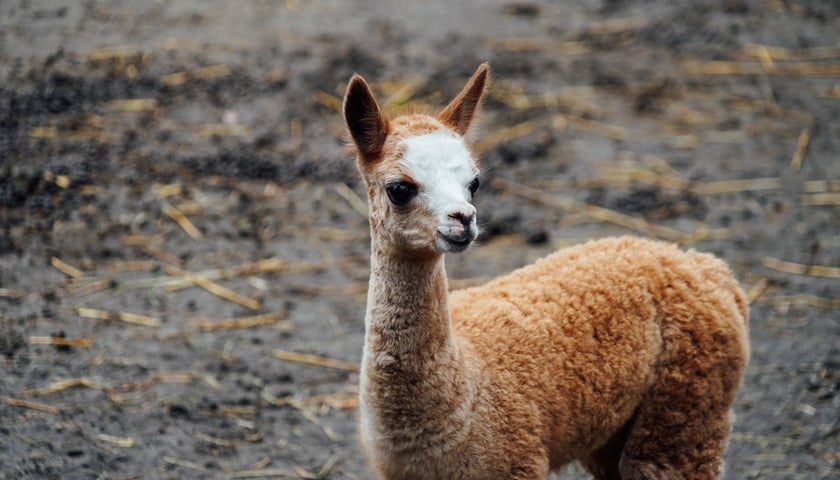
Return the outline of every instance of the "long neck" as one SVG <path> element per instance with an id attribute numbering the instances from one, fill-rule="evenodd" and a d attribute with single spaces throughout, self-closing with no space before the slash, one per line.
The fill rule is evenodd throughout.
<path id="1" fill-rule="evenodd" d="M 464 442 L 471 425 L 471 405 L 475 401 L 478 375 L 453 333 L 448 304 L 448 290 L 443 257 L 408 259 L 389 255 L 373 247 L 362 371 L 360 379 L 362 424 L 369 438 L 377 440 L 377 448 L 424 452 L 434 443 L 447 441 L 449 446 Z M 418 438 L 417 425 L 426 425 L 425 437 Z"/>
<path id="2" fill-rule="evenodd" d="M 408 258 L 392 255 L 374 246 L 371 259 L 371 273 L 366 320 L 366 353 L 374 354 L 366 359 L 377 368 L 404 374 L 411 372 L 420 373 L 433 360 L 457 354 L 452 332 L 448 302 L 448 289 L 443 256 Z"/>

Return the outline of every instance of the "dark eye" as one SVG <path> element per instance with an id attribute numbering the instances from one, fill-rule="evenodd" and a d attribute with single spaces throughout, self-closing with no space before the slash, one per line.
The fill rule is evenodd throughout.
<path id="1" fill-rule="evenodd" d="M 468 190 L 470 191 L 471 195 L 475 195 L 475 194 L 479 187 L 480 183 L 479 179 L 476 176 L 468 186 Z"/>
<path id="2" fill-rule="evenodd" d="M 386 190 L 389 198 L 394 205 L 401 206 L 406 204 L 417 195 L 418 190 L 416 185 L 406 182 L 398 182 L 387 185 Z"/>

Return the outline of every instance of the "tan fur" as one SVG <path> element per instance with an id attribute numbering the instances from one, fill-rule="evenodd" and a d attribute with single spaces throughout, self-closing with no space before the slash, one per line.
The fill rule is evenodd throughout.
<path id="1" fill-rule="evenodd" d="M 440 119 L 413 117 L 390 120 L 381 146 L 361 137 L 364 149 L 377 155 L 356 159 L 368 189 L 371 214 L 372 255 L 360 397 L 362 445 L 374 472 L 382 479 L 544 479 L 550 470 L 577 459 L 598 479 L 714 479 L 720 474 L 722 455 L 730 427 L 729 412 L 748 357 L 747 302 L 726 264 L 712 256 L 649 240 L 625 237 L 594 241 L 560 251 L 480 287 L 448 293 L 443 254 L 426 244 L 430 236 L 400 232 L 434 230 L 436 223 L 419 201 L 401 209 L 389 204 L 381 178 L 400 172 L 400 139 L 434 128 L 452 128 L 446 112 L 457 111 L 457 133 L 464 134 L 483 91 L 488 67 L 482 66 L 454 102 L 467 102 L 464 108 L 450 104 Z M 369 91 L 361 77 L 354 77 L 345 100 L 345 116 L 352 131 L 355 114 L 347 108 L 348 101 L 369 105 Z"/>

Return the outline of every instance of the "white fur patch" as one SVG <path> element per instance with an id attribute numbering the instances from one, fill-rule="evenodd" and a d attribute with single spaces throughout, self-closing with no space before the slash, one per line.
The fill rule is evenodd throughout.
<path id="1" fill-rule="evenodd" d="M 462 138 L 449 131 L 438 131 L 433 133 L 408 138 L 403 142 L 406 148 L 402 162 L 419 184 L 421 196 L 429 208 L 443 223 L 448 215 L 454 211 L 460 210 L 475 213 L 467 186 L 478 175 L 478 170 Z"/>

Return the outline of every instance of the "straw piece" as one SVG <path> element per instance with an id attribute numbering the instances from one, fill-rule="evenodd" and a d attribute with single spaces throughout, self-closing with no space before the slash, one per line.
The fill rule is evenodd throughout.
<path id="1" fill-rule="evenodd" d="M 319 262 L 304 262 L 293 264 L 285 260 L 275 257 L 248 263 L 230 268 L 206 270 L 195 273 L 209 280 L 215 281 L 247 275 L 255 275 L 265 273 L 271 273 L 290 272 L 299 273 L 316 271 L 356 263 L 365 263 L 370 259 L 365 256 L 350 256 L 336 260 Z M 176 277 L 158 277 L 124 281 L 120 283 L 120 289 L 147 288 L 165 288 L 170 291 L 174 291 L 195 286 L 194 282 L 188 278 L 181 276 Z M 166 264 L 154 264 L 174 275 L 180 275 L 181 270 Z"/>
<path id="2" fill-rule="evenodd" d="M 198 286 L 219 297 L 253 310 L 260 310 L 262 306 L 260 301 L 252 298 L 246 297 L 218 284 L 199 274 L 193 273 L 172 265 L 164 265 L 163 269 L 167 274 L 175 276 L 181 276 L 186 280 Z"/>
<path id="3" fill-rule="evenodd" d="M 90 338 L 78 337 L 65 337 L 43 336 L 29 336 L 29 344 L 65 346 L 78 347 L 88 347 L 92 344 Z"/>
<path id="4" fill-rule="evenodd" d="M 81 283 L 77 285 L 76 284 L 69 286 L 66 290 L 66 294 L 72 296 L 81 296 L 90 294 L 109 289 L 114 286 L 114 281 L 109 277 L 99 279 Z"/>
<path id="5" fill-rule="evenodd" d="M 179 183 L 173 183 L 155 187 L 154 190 L 155 195 L 159 198 L 164 198 L 172 196 L 176 196 L 180 195 L 184 193 L 184 186 Z"/>
<path id="6" fill-rule="evenodd" d="M 710 232 L 708 228 L 700 228 L 690 233 L 684 233 L 678 230 L 648 222 L 640 218 L 634 217 L 602 207 L 579 202 L 569 198 L 550 194 L 540 190 L 499 177 L 493 180 L 494 186 L 507 192 L 545 205 L 581 213 L 594 220 L 610 223 L 644 233 L 648 235 L 665 239 L 679 243 L 691 243 L 707 237 Z"/>
<path id="7" fill-rule="evenodd" d="M 138 247 L 145 252 L 154 257 L 166 263 L 176 265 L 181 264 L 182 260 L 165 251 L 160 248 L 153 245 L 154 237 L 150 238 L 145 236 L 137 235 L 127 235 L 121 238 L 122 244 Z"/>
<path id="8" fill-rule="evenodd" d="M 56 393 L 72 388 L 81 387 L 96 388 L 93 382 L 89 379 L 85 377 L 77 378 L 57 381 L 41 389 L 32 389 L 24 390 L 24 394 L 28 396 L 38 396 Z"/>
<path id="9" fill-rule="evenodd" d="M 117 312 L 117 319 L 124 322 L 136 324 L 145 326 L 150 327 L 157 327 L 161 324 L 159 320 L 148 316 L 136 314 L 125 312 Z"/>
<path id="10" fill-rule="evenodd" d="M 54 179 L 54 183 L 59 187 L 63 189 L 66 189 L 70 187 L 71 183 L 71 182 L 70 178 L 66 175 L 56 175 Z"/>
<path id="11" fill-rule="evenodd" d="M 105 320 L 116 320 L 151 327 L 157 327 L 161 324 L 158 319 L 148 316 L 124 312 L 117 312 L 115 313 L 103 310 L 82 307 L 78 307 L 75 312 L 81 317 Z"/>
<path id="12" fill-rule="evenodd" d="M 315 425 L 321 428 L 325 434 L 332 442 L 336 442 L 338 438 L 332 428 L 322 422 L 313 411 L 294 399 L 290 399 L 288 404 L 299 411 L 301 415 Z M 300 475 L 309 478 L 314 478 L 305 474 Z M 296 468 L 296 471 L 304 471 L 302 469 Z"/>
<path id="13" fill-rule="evenodd" d="M 821 47 L 797 49 L 790 49 L 757 44 L 753 45 L 747 45 L 742 51 L 744 55 L 757 57 L 765 55 L 777 61 L 800 60 L 816 60 L 840 57 L 840 47 Z"/>
<path id="14" fill-rule="evenodd" d="M 796 305 L 809 306 L 824 309 L 835 309 L 840 308 L 840 298 L 830 298 L 820 297 L 808 294 L 797 294 L 795 295 L 787 295 L 761 298 L 759 301 L 763 303 L 783 305 Z"/>
<path id="15" fill-rule="evenodd" d="M 759 45 L 755 50 L 756 55 L 761 63 L 765 68 L 774 68 L 774 63 L 767 47 L 763 45 Z"/>
<path id="16" fill-rule="evenodd" d="M 392 107 L 400 107 L 410 102 L 416 91 L 421 86 L 421 82 L 416 79 L 412 80 L 401 79 L 396 86 L 392 93 L 382 102 L 382 108 L 389 112 Z"/>
<path id="17" fill-rule="evenodd" d="M 31 128 L 29 132 L 29 136 L 33 138 L 53 138 L 57 136 L 57 129 L 53 126 L 37 126 Z"/>
<path id="18" fill-rule="evenodd" d="M 170 456 L 163 456 L 162 460 L 166 463 L 194 470 L 201 471 L 206 471 L 207 469 L 202 465 L 195 462 L 190 461 Z"/>
<path id="19" fill-rule="evenodd" d="M 250 129 L 249 125 L 239 124 L 213 123 L 214 124 L 201 124 L 194 127 L 196 134 L 203 137 L 211 137 L 215 136 L 220 137 L 228 136 L 235 137 L 242 137 L 250 134 Z"/>
<path id="20" fill-rule="evenodd" d="M 112 444 L 116 445 L 122 448 L 130 448 L 134 446 L 135 442 L 134 438 L 128 437 L 121 437 L 105 434 L 98 434 L 97 437 L 100 440 Z"/>
<path id="21" fill-rule="evenodd" d="M 82 307 L 78 307 L 76 310 L 77 314 L 82 317 L 89 318 L 104 320 L 110 320 L 112 317 L 112 313 L 107 311 Z"/>
<path id="22" fill-rule="evenodd" d="M 566 125 L 569 125 L 576 129 L 615 140 L 624 140 L 627 136 L 627 132 L 625 128 L 618 126 L 605 124 L 584 118 L 571 116 L 561 115 L 554 115 L 553 122 L 556 128 L 565 128 Z"/>
<path id="23" fill-rule="evenodd" d="M 802 187 L 803 192 L 808 193 L 820 193 L 832 191 L 840 192 L 840 180 L 814 180 L 803 182 Z"/>
<path id="24" fill-rule="evenodd" d="M 40 411 L 56 414 L 60 413 L 60 410 L 56 407 L 36 402 L 8 397 L 0 397 L 3 401 L 9 405 L 19 407 L 27 408 Z"/>
<path id="25" fill-rule="evenodd" d="M 802 195 L 801 198 L 802 205 L 811 206 L 840 205 L 840 193 L 819 193 L 821 194 Z"/>
<path id="26" fill-rule="evenodd" d="M 682 65 L 686 73 L 696 75 L 758 75 L 762 74 L 771 75 L 798 76 L 840 76 L 840 64 L 805 63 L 774 64 L 770 66 L 760 63 L 756 63 L 725 61 L 686 61 Z"/>
<path id="27" fill-rule="evenodd" d="M 768 284 L 767 278 L 761 278 L 756 284 L 749 288 L 747 295 L 749 303 L 752 303 L 758 299 L 762 294 L 765 290 Z"/>
<path id="28" fill-rule="evenodd" d="M 158 101 L 154 98 L 139 98 L 135 99 L 120 99 L 111 101 L 105 104 L 105 109 L 113 111 L 135 112 L 150 111 L 155 111 L 158 107 Z"/>
<path id="29" fill-rule="evenodd" d="M 238 471 L 230 473 L 227 477 L 233 479 L 262 478 L 271 477 L 294 478 L 300 478 L 297 473 L 280 468 L 274 468 L 270 469 L 259 469 Z"/>
<path id="30" fill-rule="evenodd" d="M 694 193 L 711 195 L 712 194 L 718 194 L 738 192 L 781 189 L 783 185 L 780 178 L 756 178 L 754 179 L 726 180 L 714 182 L 702 183 L 691 189 Z"/>
<path id="31" fill-rule="evenodd" d="M 585 30 L 588 34 L 598 35 L 617 34 L 640 30 L 647 27 L 650 23 L 649 18 L 643 17 L 629 17 L 625 18 L 620 18 L 601 21 L 592 22 L 588 24 Z"/>
<path id="32" fill-rule="evenodd" d="M 824 98 L 840 99 L 840 84 L 838 84 L 833 87 L 825 89 L 818 92 L 817 95 Z"/>
<path id="33" fill-rule="evenodd" d="M 7 298 L 16 299 L 20 299 L 26 296 L 22 293 L 11 289 L 5 288 L 0 288 L 0 297 Z"/>
<path id="34" fill-rule="evenodd" d="M 215 445 L 228 448 L 234 447 L 236 444 L 234 441 L 213 436 L 199 432 L 193 435 L 196 439 Z"/>
<path id="35" fill-rule="evenodd" d="M 313 93 L 313 97 L 316 102 L 321 104 L 332 110 L 338 112 L 342 112 L 342 100 L 335 96 L 327 93 L 320 90 L 315 90 Z"/>
<path id="36" fill-rule="evenodd" d="M 51 257 L 51 265 L 63 273 L 73 278 L 79 278 L 84 276 L 84 273 L 80 270 L 64 262 L 57 257 Z"/>
<path id="37" fill-rule="evenodd" d="M 296 475 L 301 478 L 308 479 L 315 479 L 320 478 L 313 474 L 302 467 L 296 465 L 293 469 Z M 324 429 L 325 433 L 333 431 L 326 426 L 322 426 L 322 429 Z M 330 437 L 332 441 L 336 441 L 335 435 L 333 432 Z"/>
<path id="38" fill-rule="evenodd" d="M 226 329 L 251 328 L 262 326 L 266 326 L 275 324 L 286 317 L 286 311 L 254 316 L 242 317 L 218 320 L 197 320 L 192 322 L 192 325 L 205 331 L 209 331 Z"/>
<path id="39" fill-rule="evenodd" d="M 274 349 L 271 355 L 279 359 L 298 363 L 340 370 L 353 373 L 359 372 L 359 366 L 355 363 L 337 360 L 321 356 Z"/>
<path id="40" fill-rule="evenodd" d="M 488 40 L 490 47 L 498 50 L 511 51 L 545 51 L 556 54 L 563 55 L 570 55 L 587 53 L 591 50 L 591 46 L 587 42 L 577 41 L 553 42 L 541 38 L 521 37 L 512 37 L 508 38 L 493 38 Z"/>
<path id="41" fill-rule="evenodd" d="M 183 384 L 191 382 L 196 377 L 201 376 L 198 373 L 186 371 L 175 371 L 171 372 L 167 372 L 155 374 L 151 380 L 156 383 L 168 383 Z"/>
<path id="42" fill-rule="evenodd" d="M 516 110 L 521 110 L 535 108 L 544 108 L 554 110 L 558 108 L 563 108 L 570 114 L 577 117 L 597 118 L 603 116 L 603 108 L 593 102 L 585 100 L 584 96 L 591 96 L 592 93 L 579 87 L 573 90 L 567 89 L 563 92 L 545 92 L 538 94 L 526 94 L 519 85 L 511 85 L 499 84 L 491 88 L 490 94 L 509 107 Z"/>
<path id="43" fill-rule="evenodd" d="M 793 274 L 806 275 L 831 278 L 840 278 L 840 267 L 832 267 L 828 266 L 803 264 L 785 261 L 769 257 L 765 257 L 762 262 L 765 267 L 771 269 Z"/>
<path id="44" fill-rule="evenodd" d="M 202 238 L 202 234 L 179 209 L 165 202 L 162 205 L 162 211 L 173 220 L 194 240 L 198 240 Z"/>
<path id="45" fill-rule="evenodd" d="M 118 58 L 122 58 L 141 55 L 143 51 L 136 47 L 126 46 L 112 46 L 108 47 L 104 47 L 98 48 L 84 55 L 85 58 L 90 61 L 97 61 L 108 60 Z"/>
<path id="46" fill-rule="evenodd" d="M 809 143 L 810 137 L 810 130 L 807 128 L 803 128 L 800 133 L 794 153 L 791 162 L 791 166 L 794 171 L 799 171 Z"/>
<path id="47" fill-rule="evenodd" d="M 358 195 L 349 186 L 344 183 L 336 183 L 334 187 L 337 193 L 358 213 L 366 219 L 368 216 L 368 208 L 366 202 Z"/>
<path id="48" fill-rule="evenodd" d="M 299 407 L 304 405 L 311 406 L 321 406 L 325 405 L 335 409 L 344 410 L 350 410 L 358 407 L 358 392 L 351 392 L 347 390 L 333 394 L 318 395 L 297 399 L 290 397 L 275 397 L 267 391 L 263 390 L 261 395 L 264 400 L 269 403 L 276 406 L 283 406 L 290 405 Z"/>
<path id="49" fill-rule="evenodd" d="M 315 295 L 339 295 L 350 296 L 366 292 L 368 287 L 368 282 L 356 282 L 351 284 L 341 285 L 307 284 L 297 283 L 291 286 L 291 290 L 296 293 Z"/>
<path id="50" fill-rule="evenodd" d="M 292 152 L 299 152 L 303 144 L 303 125 L 300 118 L 294 118 L 290 121 L 289 128 L 289 136 L 291 144 L 291 148 Z"/>
<path id="51" fill-rule="evenodd" d="M 647 170 L 638 169 L 636 170 L 627 170 L 610 173 L 593 178 L 587 178 L 575 180 L 572 184 L 576 187 L 588 188 L 600 186 L 617 186 L 638 183 L 646 184 L 669 189 L 685 191 L 692 188 L 693 183 L 676 176 L 669 175 L 665 175 Z"/>
<path id="52" fill-rule="evenodd" d="M 474 151 L 478 154 L 482 153 L 497 145 L 526 135 L 534 131 L 535 127 L 533 122 L 528 121 L 498 130 L 483 138 L 474 145 Z"/>
<path id="53" fill-rule="evenodd" d="M 193 71 L 193 76 L 197 79 L 203 80 L 222 77 L 230 75 L 232 72 L 231 68 L 226 64 L 219 64 L 197 69 Z"/>
<path id="54" fill-rule="evenodd" d="M 182 71 L 168 74 L 161 76 L 160 80 L 162 85 L 166 86 L 171 87 L 177 86 L 187 82 L 189 79 L 189 73 Z"/>
<path id="55" fill-rule="evenodd" d="M 117 260 L 109 263 L 107 269 L 114 271 L 149 271 L 157 269 L 160 265 L 160 263 L 156 261 L 143 260 L 129 261 L 123 261 Z"/>

